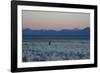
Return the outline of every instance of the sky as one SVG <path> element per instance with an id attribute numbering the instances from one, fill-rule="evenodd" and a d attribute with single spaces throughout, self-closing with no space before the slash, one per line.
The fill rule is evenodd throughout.
<path id="1" fill-rule="evenodd" d="M 23 29 L 27 29 L 28 28 L 34 30 L 55 30 L 70 29 L 83 29 L 87 27 L 90 27 L 90 14 L 88 13 L 82 13 L 68 12 L 57 12 L 43 11 L 37 11 L 31 10 L 33 11 L 29 10 L 23 10 L 22 13 L 22 25 Z"/>

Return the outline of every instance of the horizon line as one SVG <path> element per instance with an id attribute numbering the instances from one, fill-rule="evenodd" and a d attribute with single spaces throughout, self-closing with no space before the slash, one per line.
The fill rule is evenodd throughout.
<path id="1" fill-rule="evenodd" d="M 60 30 L 56 29 L 37 29 L 25 28 L 23 29 L 22 27 L 22 30 L 28 29 L 31 30 L 40 30 L 45 31 L 43 30 L 47 31 L 50 30 L 55 31 L 68 30 L 83 30 L 87 28 L 91 29 L 89 28 L 91 27 L 84 27 L 86 28 L 81 28 L 83 29 L 79 28 L 67 29 L 58 29 Z"/>

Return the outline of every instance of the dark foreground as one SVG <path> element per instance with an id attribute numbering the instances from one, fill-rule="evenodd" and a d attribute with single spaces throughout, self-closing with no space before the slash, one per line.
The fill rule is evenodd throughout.
<path id="1" fill-rule="evenodd" d="M 85 59 L 89 59 L 90 57 L 90 43 L 89 39 L 58 39 L 60 40 L 56 39 L 48 39 L 50 40 L 46 39 L 24 39 L 22 43 L 22 61 L 25 62 L 30 62 L 45 61 L 50 61 L 65 60 L 76 60 Z"/>

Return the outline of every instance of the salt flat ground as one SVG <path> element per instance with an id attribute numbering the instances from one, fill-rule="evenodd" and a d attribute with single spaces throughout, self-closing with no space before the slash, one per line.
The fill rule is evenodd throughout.
<path id="1" fill-rule="evenodd" d="M 50 61 L 65 60 L 76 60 L 85 59 L 89 59 L 90 57 L 90 41 L 87 39 L 59 39 L 61 40 L 55 39 L 50 40 L 44 39 L 46 40 L 40 39 L 26 39 L 28 40 L 24 40 L 22 43 L 22 61 L 25 62 L 29 62 L 44 61 Z"/>

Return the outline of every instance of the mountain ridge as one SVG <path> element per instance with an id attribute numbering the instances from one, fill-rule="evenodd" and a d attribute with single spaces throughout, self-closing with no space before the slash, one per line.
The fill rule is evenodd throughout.
<path id="1" fill-rule="evenodd" d="M 90 36 L 90 28 L 88 26 L 87 28 L 81 29 L 69 29 L 55 30 L 34 30 L 27 28 L 29 29 L 23 29 L 22 31 L 22 35 L 25 36 L 31 36 L 38 35 L 36 36 L 41 35 L 50 35 L 48 36 L 52 35 L 56 35 L 55 36 L 57 35 L 62 36 L 60 35 L 64 36 L 63 35 L 69 36 L 74 35 L 83 35 Z"/>

